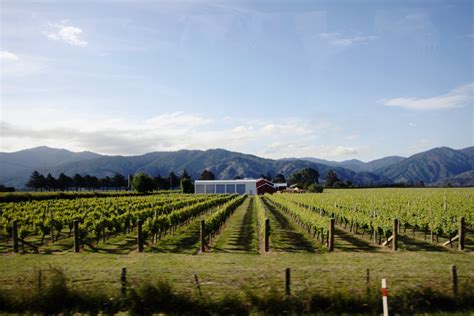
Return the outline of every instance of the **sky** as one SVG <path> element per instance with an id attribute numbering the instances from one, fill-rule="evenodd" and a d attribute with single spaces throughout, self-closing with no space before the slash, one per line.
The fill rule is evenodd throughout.
<path id="1" fill-rule="evenodd" d="M 0 0 L 0 151 L 9 152 L 43 145 L 77 151 L 85 150 L 114 155 L 137 155 L 153 151 L 221 148 L 270 158 L 299 157 L 315 157 L 333 160 L 358 159 L 365 161 L 391 155 L 408 156 L 435 147 L 446 146 L 457 149 L 473 146 L 474 132 L 474 1 L 158 1 L 46 1 Z"/>

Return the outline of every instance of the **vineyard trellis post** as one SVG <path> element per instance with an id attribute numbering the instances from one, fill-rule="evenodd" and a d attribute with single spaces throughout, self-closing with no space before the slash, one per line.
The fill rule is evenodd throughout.
<path id="1" fill-rule="evenodd" d="M 79 252 L 79 246 L 80 248 L 79 239 L 79 225 L 78 220 L 74 220 L 73 222 L 74 240 L 74 252 Z"/>
<path id="2" fill-rule="evenodd" d="M 460 217 L 459 222 L 459 229 L 458 233 L 459 237 L 459 250 L 464 250 L 465 238 L 465 221 L 464 217 Z"/>
<path id="3" fill-rule="evenodd" d="M 140 219 L 139 218 L 137 222 L 138 230 L 137 228 L 138 234 L 138 250 L 139 252 L 143 252 L 144 247 L 143 246 L 144 242 L 143 244 L 142 224 L 142 220 Z"/>
<path id="4" fill-rule="evenodd" d="M 18 253 L 19 252 L 18 241 L 18 224 L 17 220 L 14 220 L 13 223 L 12 231 L 13 243 L 13 249 L 14 253 Z"/>
<path id="5" fill-rule="evenodd" d="M 331 218 L 330 223 L 329 230 L 328 247 L 329 251 L 334 251 L 334 231 L 335 219 L 333 218 Z"/>
<path id="6" fill-rule="evenodd" d="M 285 271 L 285 292 L 287 296 L 290 296 L 291 292 L 291 287 L 290 289 L 291 283 L 291 272 L 290 268 L 286 268 Z"/>
<path id="7" fill-rule="evenodd" d="M 126 295 L 126 289 L 127 279 L 126 281 L 127 270 L 126 268 L 122 268 L 121 275 L 121 295 L 124 296 Z"/>
<path id="8" fill-rule="evenodd" d="M 206 245 L 205 240 L 205 220 L 201 220 L 200 231 L 200 252 L 205 252 Z"/>
<path id="9" fill-rule="evenodd" d="M 393 232 L 392 247 L 393 251 L 397 251 L 398 249 L 398 238 L 399 226 L 399 222 L 397 218 L 394 218 L 393 221 Z"/>
<path id="10" fill-rule="evenodd" d="M 457 296 L 458 292 L 458 280 L 457 269 L 456 265 L 452 265 L 451 268 L 451 273 L 452 285 L 453 295 L 456 296 Z"/>
<path id="11" fill-rule="evenodd" d="M 265 220 L 265 252 L 269 252 L 270 248 L 269 238 L 270 234 L 270 221 L 267 217 Z"/>

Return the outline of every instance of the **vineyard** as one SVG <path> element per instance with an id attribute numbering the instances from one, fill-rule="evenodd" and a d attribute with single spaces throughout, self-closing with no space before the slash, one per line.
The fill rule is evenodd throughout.
<path id="1" fill-rule="evenodd" d="M 459 286 L 474 287 L 473 233 L 474 225 L 474 189 L 341 189 L 326 191 L 322 194 L 279 194 L 260 196 L 218 195 L 192 195 L 175 193 L 137 196 L 94 197 L 67 199 L 33 200 L 0 204 L 0 260 L 1 264 L 0 279 L 5 284 L 4 290 L 13 291 L 19 287 L 31 287 L 36 277 L 25 277 L 43 266 L 56 265 L 66 269 L 71 282 L 79 282 L 81 287 L 90 288 L 97 282 L 115 284 L 120 274 L 119 270 L 125 267 L 136 272 L 132 283 L 139 284 L 146 280 L 167 277 L 178 285 L 178 290 L 196 295 L 194 289 L 199 287 L 198 296 L 202 295 L 202 291 L 218 296 L 224 293 L 237 293 L 246 287 L 258 291 L 276 286 L 284 268 L 292 268 L 292 292 L 306 293 L 310 289 L 328 290 L 331 283 L 338 284 L 339 290 L 357 286 L 359 278 L 369 287 L 382 275 L 399 281 L 393 287 L 399 291 L 414 284 L 425 284 L 438 290 L 452 292 L 449 269 L 452 264 L 459 266 Z M 370 268 L 374 280 L 367 282 Z M 111 285 L 107 291 L 112 291 L 118 285 Z M 438 276 L 446 273 L 448 269 L 446 280 Z M 425 270 L 425 264 L 430 264 L 431 269 Z M 88 261 L 92 266 L 81 265 Z M 84 268 L 88 277 L 84 280 Z"/>

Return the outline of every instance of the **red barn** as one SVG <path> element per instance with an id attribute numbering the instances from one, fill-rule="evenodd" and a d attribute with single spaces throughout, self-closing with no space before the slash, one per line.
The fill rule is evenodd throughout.
<path id="1" fill-rule="evenodd" d="M 262 178 L 258 180 L 257 179 L 256 186 L 257 194 L 260 195 L 267 193 L 274 194 L 272 193 L 276 192 L 276 189 L 271 181 Z"/>

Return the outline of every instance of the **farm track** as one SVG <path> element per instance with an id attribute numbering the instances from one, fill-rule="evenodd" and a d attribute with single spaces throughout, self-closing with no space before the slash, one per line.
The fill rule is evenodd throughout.
<path id="1" fill-rule="evenodd" d="M 263 199 L 263 203 L 266 205 L 268 210 L 267 215 L 270 221 L 271 232 L 270 235 L 270 251 L 285 252 L 316 252 L 317 248 L 314 240 L 287 216 L 275 207 L 272 203 L 268 203 L 267 199 Z"/>
<path id="2" fill-rule="evenodd" d="M 201 219 L 204 219 L 218 209 L 218 205 L 200 216 L 196 216 L 188 225 L 184 225 L 178 228 L 176 231 L 165 236 L 155 244 L 149 243 L 145 251 L 154 252 L 182 253 L 191 254 L 196 254 L 198 251 L 198 247 L 200 232 L 200 223 Z"/>
<path id="3" fill-rule="evenodd" d="M 229 219 L 227 223 L 214 246 L 211 246 L 212 250 L 216 252 L 241 253 L 257 253 L 256 222 L 256 215 L 253 201 L 254 197 L 249 197 L 236 209 Z"/>

